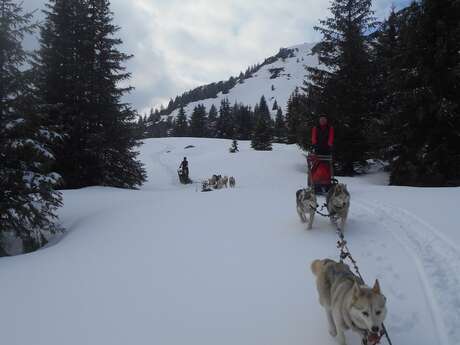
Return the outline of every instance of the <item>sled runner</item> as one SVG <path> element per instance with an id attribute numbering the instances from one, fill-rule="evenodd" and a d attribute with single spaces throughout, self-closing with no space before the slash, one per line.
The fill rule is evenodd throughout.
<path id="1" fill-rule="evenodd" d="M 177 172 L 178 172 L 179 180 L 182 184 L 189 184 L 193 183 L 192 181 L 187 175 L 185 171 L 185 170 L 180 168 Z"/>
<path id="2" fill-rule="evenodd" d="M 332 185 L 337 182 L 333 174 L 333 161 L 331 155 L 318 155 L 310 153 L 307 157 L 308 173 L 308 187 L 314 187 L 316 194 L 326 194 L 329 190 Z"/>

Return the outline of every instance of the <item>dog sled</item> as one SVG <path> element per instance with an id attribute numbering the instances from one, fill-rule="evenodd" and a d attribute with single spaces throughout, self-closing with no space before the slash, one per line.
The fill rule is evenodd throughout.
<path id="1" fill-rule="evenodd" d="M 185 184 L 190 184 L 194 182 L 188 177 L 187 171 L 186 173 L 185 169 L 179 168 L 177 172 L 178 172 L 178 175 L 180 183 Z"/>
<path id="2" fill-rule="evenodd" d="M 308 186 L 314 188 L 316 194 L 327 194 L 327 193 L 333 184 L 337 183 L 337 181 L 334 177 L 333 164 L 333 160 L 332 155 L 318 155 L 310 153 L 307 157 L 308 173 Z"/>

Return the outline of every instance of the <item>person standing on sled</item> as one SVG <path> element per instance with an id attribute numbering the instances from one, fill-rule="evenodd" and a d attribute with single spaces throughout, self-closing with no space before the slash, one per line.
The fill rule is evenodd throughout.
<path id="1" fill-rule="evenodd" d="M 332 153 L 334 142 L 334 128 L 329 124 L 326 116 L 322 115 L 319 119 L 319 124 L 312 128 L 311 140 L 314 154 L 312 157 L 310 182 L 314 187 L 316 193 L 324 193 L 328 191 L 331 185 L 332 173 L 330 157 L 322 158 L 317 156 L 330 156 Z"/>
<path id="2" fill-rule="evenodd" d="M 188 162 L 186 157 L 184 157 L 184 158 L 180 165 L 180 168 L 183 172 L 187 180 L 189 179 L 189 167 Z"/>
<path id="3" fill-rule="evenodd" d="M 320 155 L 331 155 L 333 147 L 334 141 L 334 128 L 330 125 L 329 125 L 327 117 L 324 115 L 322 115 L 319 120 L 319 125 L 313 127 L 311 139 L 314 151 L 315 154 Z"/>

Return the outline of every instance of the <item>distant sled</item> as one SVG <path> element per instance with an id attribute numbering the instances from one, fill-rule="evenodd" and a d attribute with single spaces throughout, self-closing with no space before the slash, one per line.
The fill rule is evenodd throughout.
<path id="1" fill-rule="evenodd" d="M 186 172 L 182 169 L 178 169 L 178 173 L 179 181 L 183 184 L 190 184 L 194 182 L 187 176 Z"/>

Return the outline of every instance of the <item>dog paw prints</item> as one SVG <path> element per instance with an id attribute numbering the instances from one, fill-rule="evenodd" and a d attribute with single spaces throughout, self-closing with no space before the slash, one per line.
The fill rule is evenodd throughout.
<path id="1" fill-rule="evenodd" d="M 420 320 L 418 313 L 414 312 L 411 313 L 403 316 L 396 314 L 392 314 L 391 319 L 391 323 L 390 328 L 391 326 L 391 331 L 395 333 L 402 333 L 411 331 L 414 327 L 416 327 Z"/>
<path id="2" fill-rule="evenodd" d="M 400 274 L 396 271 L 392 265 L 388 265 L 384 268 L 390 275 L 391 273 L 392 279 L 396 280 L 400 280 L 401 278 Z"/>
<path id="3" fill-rule="evenodd" d="M 371 257 L 373 256 L 373 252 L 369 250 L 368 250 L 363 253 L 365 257 Z"/>
<path id="4" fill-rule="evenodd" d="M 407 296 L 402 292 L 395 289 L 391 287 L 390 286 L 389 291 L 393 297 L 394 296 L 397 300 L 402 301 L 403 301 L 407 299 Z"/>
<path id="5" fill-rule="evenodd" d="M 387 264 L 384 268 L 386 271 L 390 272 L 394 272 L 394 269 L 392 265 L 391 264 Z"/>

